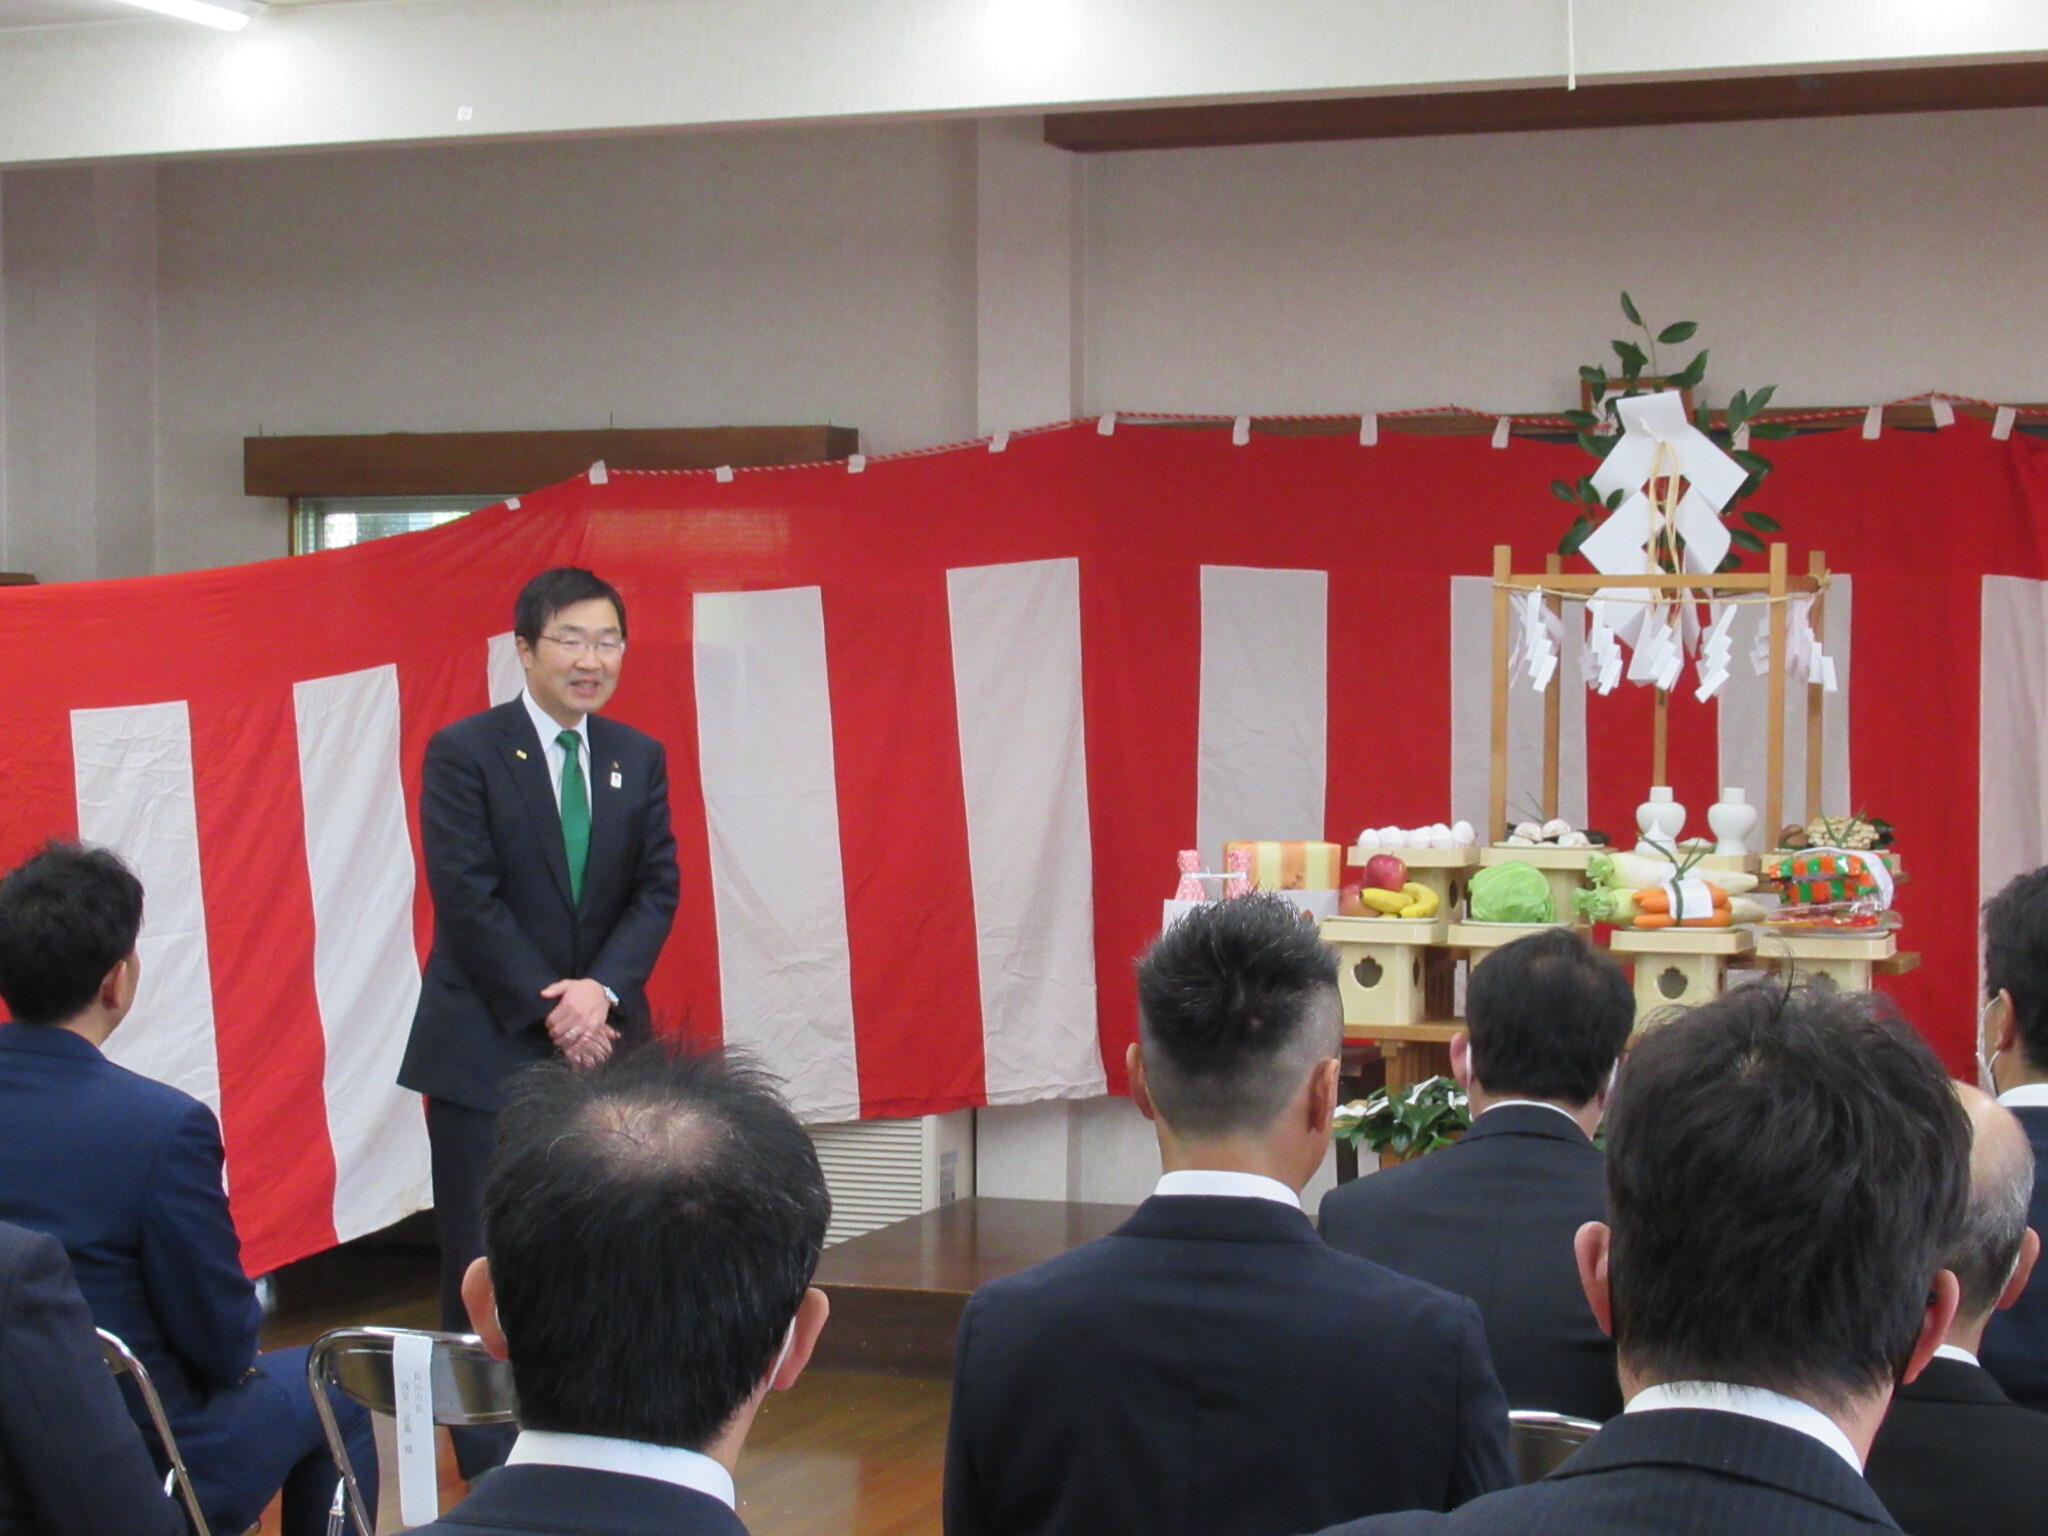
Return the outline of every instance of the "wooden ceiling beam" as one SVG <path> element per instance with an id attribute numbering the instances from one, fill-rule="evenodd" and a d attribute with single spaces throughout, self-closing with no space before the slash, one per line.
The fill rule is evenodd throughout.
<path id="1" fill-rule="evenodd" d="M 1553 87 L 1057 113 L 1045 116 L 1045 142 L 1080 153 L 1297 142 L 2007 108 L 2048 105 L 2048 60 L 1721 79 L 1583 85 L 1574 91 Z"/>

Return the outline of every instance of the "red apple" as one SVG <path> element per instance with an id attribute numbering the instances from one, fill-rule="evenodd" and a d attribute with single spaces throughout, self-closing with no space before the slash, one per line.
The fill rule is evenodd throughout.
<path id="1" fill-rule="evenodd" d="M 1364 883 L 1366 887 L 1393 892 L 1401 892 L 1408 879 L 1407 869 L 1402 859 L 1390 854 L 1379 854 L 1371 857 L 1365 866 Z"/>

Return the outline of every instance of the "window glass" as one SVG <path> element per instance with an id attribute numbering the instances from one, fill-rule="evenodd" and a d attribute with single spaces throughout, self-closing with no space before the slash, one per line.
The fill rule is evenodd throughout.
<path id="1" fill-rule="evenodd" d="M 504 496 L 461 496 L 453 497 L 303 497 L 295 500 L 292 552 L 303 553 L 348 547 L 380 538 L 439 526 L 502 500 Z"/>

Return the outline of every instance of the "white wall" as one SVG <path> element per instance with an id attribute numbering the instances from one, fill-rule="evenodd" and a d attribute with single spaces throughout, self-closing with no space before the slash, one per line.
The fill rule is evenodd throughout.
<path id="1" fill-rule="evenodd" d="M 1862 404 L 1932 389 L 2033 402 L 2048 396 L 2048 202 L 2029 191 L 2048 184 L 2048 110 L 1113 154 L 1089 159 L 1086 408 L 1268 413 L 1385 410 L 1455 403 L 1491 411 L 1557 409 L 1576 402 L 1576 365 L 1596 361 L 1624 327 L 1615 295 L 1627 287 L 1653 320 L 1698 319 L 1719 392 L 1776 381 L 1779 404 Z"/>
<path id="2" fill-rule="evenodd" d="M 870 452 L 971 437 L 974 427 L 973 127 L 933 125 L 353 153 L 168 165 L 161 170 L 162 497 L 171 512 L 160 534 L 163 569 L 193 568 L 284 553 L 281 505 L 240 496 L 240 438 L 262 430 L 276 434 L 829 422 L 859 427 Z"/>

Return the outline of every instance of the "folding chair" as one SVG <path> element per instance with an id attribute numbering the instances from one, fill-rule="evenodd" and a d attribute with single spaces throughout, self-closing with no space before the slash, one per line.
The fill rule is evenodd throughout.
<path id="1" fill-rule="evenodd" d="M 1603 1427 L 1599 1423 L 1550 1412 L 1530 1410 L 1510 1410 L 1510 1447 L 1519 1480 L 1523 1485 L 1540 1480 L 1558 1467 Z"/>
<path id="2" fill-rule="evenodd" d="M 115 1376 L 128 1374 L 135 1384 L 157 1433 L 170 1469 L 165 1481 L 165 1493 L 169 1497 L 174 1491 L 181 1495 L 197 1536 L 212 1536 L 158 1393 L 144 1364 L 119 1337 L 104 1329 L 96 1329 L 105 1363 Z"/>
<path id="3" fill-rule="evenodd" d="M 372 1512 L 367 1509 L 326 1389 L 332 1386 L 375 1414 L 397 1419 L 401 1409 L 393 1357 L 394 1345 L 401 1340 L 426 1340 L 431 1350 L 428 1375 L 432 1424 L 454 1427 L 499 1425 L 515 1421 L 517 1408 L 510 1365 L 489 1356 L 479 1339 L 471 1335 L 379 1327 L 355 1327 L 329 1331 L 311 1347 L 307 1366 L 314 1404 L 342 1480 L 348 1512 L 359 1536 L 378 1536 Z M 380 1482 L 385 1488 L 398 1487 L 404 1469 L 384 1466 L 384 1437 L 379 1437 Z"/>

